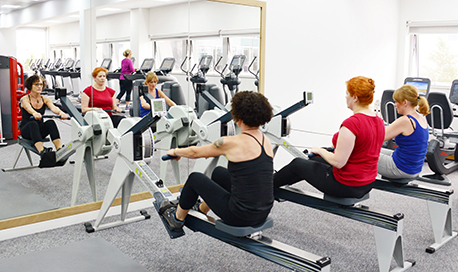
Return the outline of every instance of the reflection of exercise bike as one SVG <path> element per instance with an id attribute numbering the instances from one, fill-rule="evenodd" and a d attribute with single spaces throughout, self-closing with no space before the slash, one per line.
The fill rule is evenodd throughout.
<path id="1" fill-rule="evenodd" d="M 257 88 L 258 92 L 259 90 L 259 71 L 258 69 L 256 73 L 255 74 L 252 70 L 251 72 L 251 68 L 254 64 L 257 58 L 256 56 L 255 56 L 252 61 L 248 67 L 248 71 L 254 76 L 255 76 L 256 79 L 254 83 Z"/>
<path id="2" fill-rule="evenodd" d="M 238 77 L 243 70 L 243 66 L 247 56 L 241 55 L 234 55 L 229 65 L 227 63 L 222 70 L 223 71 L 218 71 L 216 68 L 222 60 L 221 56 L 215 65 L 215 71 L 219 73 L 221 77 L 222 77 L 220 81 L 223 85 L 223 90 L 226 95 L 226 101 L 227 103 L 231 100 L 235 93 L 239 91 L 238 87 L 241 83 L 241 81 Z M 229 71 L 225 76 L 224 73 L 227 67 Z M 227 91 L 226 87 L 227 85 Z"/>
<path id="3" fill-rule="evenodd" d="M 195 95 L 195 110 L 199 118 L 205 111 L 206 111 L 214 107 L 223 108 L 226 103 L 223 92 L 214 84 L 207 84 L 207 80 L 206 75 L 210 68 L 211 63 L 214 58 L 210 55 L 203 55 L 200 59 L 198 64 L 195 64 L 189 72 L 183 68 L 188 58 L 186 56 L 181 65 L 181 70 L 186 73 L 190 77 L 186 79 L 190 81 L 191 80 Z M 193 72 L 197 65 L 197 72 L 194 74 Z"/>

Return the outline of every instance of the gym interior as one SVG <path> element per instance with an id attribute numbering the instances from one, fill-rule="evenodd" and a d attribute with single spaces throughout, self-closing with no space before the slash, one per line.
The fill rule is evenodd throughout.
<path id="1" fill-rule="evenodd" d="M 458 125 L 454 119 L 458 101 L 458 23 L 455 12 L 458 2 L 450 0 L 331 0 L 325 1 L 263 0 L 38 0 L 32 1 L 0 0 L 0 231 L 0 271 L 216 271 L 457 271 L 456 225 L 458 164 L 455 159 Z M 278 190 L 267 222 L 250 230 L 224 225 L 212 211 L 206 216 L 191 211 L 185 222 L 184 233 L 171 231 L 158 213 L 157 198 L 176 199 L 191 172 L 210 173 L 225 158 L 163 160 L 168 150 L 210 144 L 222 136 L 241 133 L 229 116 L 231 99 L 237 92 L 246 90 L 263 93 L 273 107 L 274 118 L 260 129 L 272 144 L 275 155 L 272 161 L 276 172 L 298 157 L 308 160 L 312 147 L 329 147 L 342 122 L 353 114 L 345 102 L 347 81 L 356 76 L 369 77 L 375 82 L 374 98 L 369 108 L 388 125 L 398 117 L 392 93 L 405 84 L 413 85 L 428 101 L 432 112 L 429 119 L 429 148 L 419 177 L 400 184 L 377 176 L 369 196 L 357 200 L 328 198 L 305 181 Z M 42 75 L 47 85 L 42 94 L 70 116 L 69 120 L 54 119 L 66 150 L 55 152 L 55 167 L 38 167 L 41 158 L 35 148 L 21 137 L 19 127 L 21 117 L 19 100 L 28 93 L 23 80 L 33 75 Z M 130 49 L 135 72 L 127 76 L 133 83 L 130 107 L 123 95 L 118 106 L 125 118 L 117 129 L 107 120 L 107 112 L 81 114 L 83 89 L 93 84 L 92 70 L 97 67 L 107 68 L 106 85 L 120 94 L 120 72 L 125 49 Z M 170 108 L 162 99 L 146 117 L 140 117 L 140 99 L 146 75 L 151 70 L 158 75 L 158 88 L 178 105 Z M 384 143 L 384 148 L 394 148 L 392 143 Z M 52 147 L 50 139 L 43 146 Z"/>

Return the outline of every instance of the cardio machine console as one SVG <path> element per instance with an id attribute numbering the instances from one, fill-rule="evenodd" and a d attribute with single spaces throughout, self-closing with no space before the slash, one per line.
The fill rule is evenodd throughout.
<path id="1" fill-rule="evenodd" d="M 431 83 L 430 79 L 426 78 L 412 77 L 407 77 L 404 82 L 404 84 L 407 84 L 412 85 L 417 88 L 418 91 L 420 96 L 422 96 L 426 97 L 429 92 Z"/>

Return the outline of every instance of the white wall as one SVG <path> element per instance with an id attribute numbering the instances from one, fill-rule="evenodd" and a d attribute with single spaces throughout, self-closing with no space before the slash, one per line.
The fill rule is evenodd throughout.
<path id="1" fill-rule="evenodd" d="M 376 0 L 372 1 L 360 0 L 343 1 L 339 0 L 316 1 L 310 0 L 299 1 L 289 0 L 267 0 L 267 24 L 265 93 L 271 103 L 285 108 L 299 101 L 302 97 L 302 91 L 314 91 L 314 103 L 290 116 L 292 128 L 331 134 L 337 132 L 342 121 L 352 113 L 346 108 L 345 99 L 346 81 L 355 76 L 366 76 L 374 79 L 376 86 L 376 97 L 380 97 L 384 89 L 391 88 L 395 85 L 399 22 L 398 0 Z M 290 138 L 292 144 L 300 147 L 331 146 L 331 136 L 326 136 L 292 131 Z M 276 156 L 276 168 L 290 161 L 289 155 Z"/>
<path id="2" fill-rule="evenodd" d="M 16 47 L 13 47 L 9 45 L 12 43 L 16 44 L 16 30 L 13 28 L 8 28 L 6 29 L 0 29 L 0 55 L 9 56 L 16 56 Z"/>

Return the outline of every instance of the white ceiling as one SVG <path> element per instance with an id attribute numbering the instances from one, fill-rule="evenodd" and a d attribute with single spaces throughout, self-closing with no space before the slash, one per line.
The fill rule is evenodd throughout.
<path id="1" fill-rule="evenodd" d="M 104 16 L 119 13 L 128 12 L 132 9 L 137 8 L 150 8 L 159 6 L 170 5 L 189 1 L 187 0 L 127 0 L 125 1 L 121 1 L 103 6 L 96 7 L 96 16 Z M 74 22 L 79 20 L 79 12 L 72 12 L 74 13 L 63 14 L 59 16 L 42 20 L 32 22 L 22 26 L 29 27 L 48 27 L 54 25 Z M 0 0 L 0 14 L 6 14 L 13 11 L 26 8 L 36 4 L 46 2 L 51 0 Z M 13 8 L 5 7 L 5 5 L 15 5 L 20 7 Z M 200 0 L 189 0 L 193 2 Z M 77 2 L 82 0 L 73 0 Z"/>
<path id="2" fill-rule="evenodd" d="M 0 14 L 5 14 L 10 12 L 14 10 L 25 8 L 38 3 L 49 1 L 50 0 L 0 0 Z M 8 5 L 17 6 L 19 7 L 10 8 L 12 7 L 7 7 L 4 5 Z"/>

